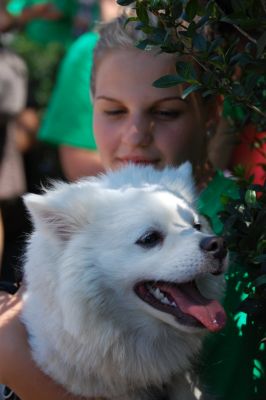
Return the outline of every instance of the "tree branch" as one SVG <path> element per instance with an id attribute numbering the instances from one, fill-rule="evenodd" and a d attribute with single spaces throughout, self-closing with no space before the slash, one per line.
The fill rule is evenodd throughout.
<path id="1" fill-rule="evenodd" d="M 260 109 L 254 105 L 248 103 L 245 105 L 248 105 L 246 106 L 260 115 L 264 118 L 266 118 L 266 113 L 264 112 Z"/>
<path id="2" fill-rule="evenodd" d="M 255 44 L 257 44 L 257 40 L 254 38 L 249 34 L 241 28 L 235 24 L 233 23 L 232 22 L 232 26 L 240 33 L 250 41 Z M 217 3 L 217 7 L 223 16 L 226 16 L 224 12 Z M 264 0 L 260 0 L 264 3 L 263 6 L 266 6 L 266 1 Z"/>

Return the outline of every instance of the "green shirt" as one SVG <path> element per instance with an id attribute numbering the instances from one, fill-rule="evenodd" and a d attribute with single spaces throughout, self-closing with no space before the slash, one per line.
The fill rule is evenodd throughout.
<path id="1" fill-rule="evenodd" d="M 93 51 L 98 38 L 97 34 L 90 32 L 81 36 L 71 47 L 62 63 L 55 88 L 47 111 L 44 117 L 39 134 L 39 139 L 57 145 L 65 145 L 90 149 L 95 150 L 96 146 L 93 134 L 92 112 L 93 108 L 90 96 L 90 79 L 93 60 Z"/>
<path id="2" fill-rule="evenodd" d="M 246 323 L 246 314 L 237 312 L 237 308 L 244 296 L 244 288 L 248 281 L 248 277 L 244 268 L 240 265 L 230 265 L 227 275 L 227 286 L 226 295 L 224 301 L 224 307 L 228 316 L 228 321 L 225 329 L 218 333 L 210 335 L 206 340 L 204 350 L 202 355 L 200 369 L 202 372 L 202 380 L 211 394 L 215 395 L 216 400 L 266 400 L 266 380 L 264 368 L 266 367 L 266 352 L 264 346 L 260 345 L 261 335 L 252 325 Z M 214 230 L 217 234 L 221 233 L 222 225 L 217 216 L 217 213 L 222 210 L 221 195 L 228 194 L 235 198 L 237 197 L 237 188 L 234 181 L 224 177 L 219 171 L 213 180 L 203 192 L 200 197 L 198 205 L 199 211 L 211 221 Z"/>

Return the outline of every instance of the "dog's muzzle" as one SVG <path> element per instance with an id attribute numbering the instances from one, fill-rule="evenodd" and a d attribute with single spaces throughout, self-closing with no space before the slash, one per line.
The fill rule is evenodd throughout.
<path id="1" fill-rule="evenodd" d="M 213 236 L 209 236 L 211 237 L 206 237 L 201 240 L 200 243 L 200 247 L 203 251 L 208 253 L 210 255 L 216 260 L 218 261 L 217 266 L 214 271 L 212 271 L 213 276 L 214 275 L 218 275 L 224 272 L 224 262 L 228 252 L 225 240 L 221 237 Z"/>

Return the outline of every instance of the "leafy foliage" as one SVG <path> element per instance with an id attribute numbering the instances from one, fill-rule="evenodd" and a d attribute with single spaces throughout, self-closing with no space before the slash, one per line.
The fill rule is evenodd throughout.
<path id="1" fill-rule="evenodd" d="M 9 45 L 13 50 L 25 60 L 28 68 L 30 80 L 29 85 L 30 101 L 42 112 L 47 106 L 54 84 L 59 64 L 64 54 L 64 49 L 62 45 L 58 43 L 51 43 L 45 46 L 30 40 L 22 33 L 17 35 L 14 41 Z"/>
<path id="2" fill-rule="evenodd" d="M 266 79 L 261 77 L 266 72 L 266 5 L 264 0 L 201 1 L 197 0 L 137 0 L 136 2 L 128 0 L 118 0 L 119 5 L 127 5 L 135 3 L 138 24 L 137 29 L 141 29 L 147 37 L 137 45 L 141 48 L 157 45 L 163 52 L 174 53 L 181 56 L 185 55 L 191 57 L 199 68 L 193 68 L 192 63 L 177 64 L 177 76 L 165 76 L 155 82 L 155 86 L 162 87 L 186 82 L 189 86 L 183 93 L 184 98 L 194 91 L 201 90 L 204 97 L 214 94 L 225 96 L 235 105 L 241 105 L 246 115 L 246 121 L 251 120 L 255 122 L 262 131 L 266 128 Z M 157 17 L 156 24 L 152 15 Z"/>
<path id="3" fill-rule="evenodd" d="M 221 214 L 221 219 L 224 224 L 224 235 L 229 245 L 233 260 L 245 266 L 249 274 L 250 285 L 245 289 L 248 296 L 241 304 L 239 309 L 247 313 L 251 322 L 255 322 L 266 330 L 266 321 L 265 317 L 266 307 L 266 214 L 266 181 L 263 186 L 252 184 L 251 178 L 249 184 L 239 176 L 239 198 L 233 200 L 224 196 L 225 209 Z"/>
<path id="4" fill-rule="evenodd" d="M 266 130 L 266 0 L 260 0 L 205 0 L 118 0 L 119 5 L 135 4 L 137 18 L 130 19 L 138 22 L 136 28 L 142 30 L 146 35 L 145 39 L 138 43 L 138 47 L 144 49 L 150 46 L 158 46 L 162 52 L 173 53 L 183 58 L 176 63 L 176 74 L 164 76 L 153 83 L 157 87 L 165 87 L 183 84 L 183 98 L 196 91 L 200 91 L 203 97 L 214 95 L 220 95 L 227 98 L 233 106 L 241 107 L 244 117 L 242 124 L 255 123 L 258 131 Z M 247 181 L 238 175 L 239 196 L 237 200 L 224 198 L 225 209 L 221 216 L 224 223 L 224 232 L 231 251 L 238 262 L 247 268 L 250 278 L 250 285 L 247 289 L 248 298 L 241 304 L 241 308 L 249 315 L 249 321 L 266 330 L 266 186 L 253 185 L 251 180 Z M 252 144 L 258 148 L 266 139 L 262 138 L 260 141 Z"/>

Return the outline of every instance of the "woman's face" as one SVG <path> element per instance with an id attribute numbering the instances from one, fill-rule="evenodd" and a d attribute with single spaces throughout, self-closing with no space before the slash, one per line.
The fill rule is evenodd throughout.
<path id="1" fill-rule="evenodd" d="M 116 169 L 128 162 L 140 164 L 151 164 L 158 168 L 162 168 L 167 165 L 178 165 L 186 160 L 196 161 L 203 145 L 203 133 L 206 129 L 205 111 L 199 103 L 191 100 L 181 100 L 181 91 L 177 87 L 163 88 L 153 88 L 152 83 L 163 75 L 176 73 L 172 55 L 157 55 L 139 50 L 131 50 L 117 50 L 109 52 L 101 61 L 97 69 L 94 98 L 94 132 L 98 148 L 105 168 Z"/>

